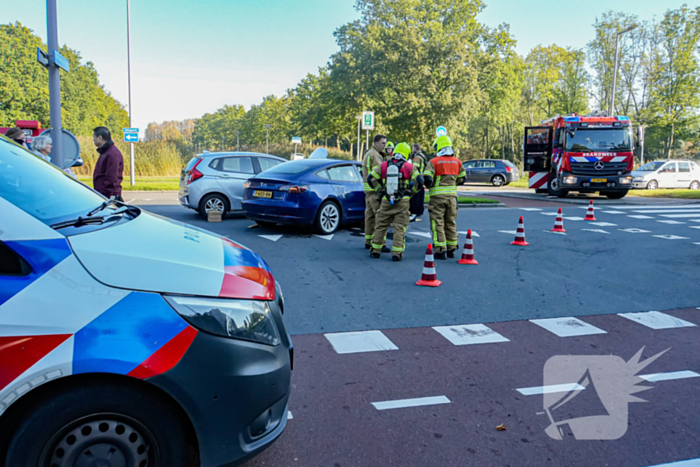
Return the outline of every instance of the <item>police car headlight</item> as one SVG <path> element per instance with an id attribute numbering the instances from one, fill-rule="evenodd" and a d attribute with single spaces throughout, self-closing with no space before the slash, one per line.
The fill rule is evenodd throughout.
<path id="1" fill-rule="evenodd" d="M 268 302 L 264 301 L 231 299 L 221 299 L 179 296 L 164 296 L 165 299 L 180 316 L 196 329 L 216 335 L 274 346 L 280 345 L 279 332 L 274 322 Z"/>

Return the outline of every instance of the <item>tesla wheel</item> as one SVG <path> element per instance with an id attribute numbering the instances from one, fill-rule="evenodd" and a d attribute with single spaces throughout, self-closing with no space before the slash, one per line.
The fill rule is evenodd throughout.
<path id="1" fill-rule="evenodd" d="M 339 207 L 333 201 L 325 201 L 320 207 L 314 223 L 314 228 L 319 234 L 328 235 L 334 233 L 340 225 L 341 215 Z"/>
<path id="2" fill-rule="evenodd" d="M 492 178 L 491 182 L 493 186 L 499 187 L 504 185 L 505 184 L 505 180 L 503 176 L 499 175 L 494 175 Z"/>
<path id="3" fill-rule="evenodd" d="M 147 393 L 107 384 L 95 384 L 88 387 L 81 387 L 52 394 L 37 404 L 20 422 L 11 441 L 7 452 L 6 465 L 16 467 L 71 467 L 94 466 L 127 467 L 187 467 L 196 463 L 196 450 L 188 443 L 187 430 L 183 422 L 165 401 Z"/>
<path id="4" fill-rule="evenodd" d="M 623 190 L 625 191 L 611 192 L 601 192 L 600 194 L 605 196 L 610 199 L 620 199 L 627 195 L 628 194 L 628 190 Z"/>
<path id="5" fill-rule="evenodd" d="M 222 217 L 228 213 L 230 208 L 228 199 L 222 195 L 218 194 L 209 194 L 204 197 L 200 202 L 200 207 L 199 212 L 204 218 L 208 218 L 208 212 L 216 210 L 222 212 Z"/>
<path id="6" fill-rule="evenodd" d="M 648 190 L 654 190 L 658 189 L 658 182 L 655 180 L 650 180 L 652 181 L 648 182 L 647 187 Z"/>
<path id="7" fill-rule="evenodd" d="M 689 189 L 694 190 L 699 190 L 700 188 L 700 182 L 698 181 L 694 181 L 690 183 Z"/>

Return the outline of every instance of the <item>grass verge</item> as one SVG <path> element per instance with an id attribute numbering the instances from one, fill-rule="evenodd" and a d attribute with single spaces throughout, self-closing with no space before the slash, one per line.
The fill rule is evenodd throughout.
<path id="1" fill-rule="evenodd" d="M 500 202 L 495 200 L 482 198 L 473 197 L 465 196 L 458 196 L 458 203 L 461 204 L 497 204 Z"/>
<path id="2" fill-rule="evenodd" d="M 700 199 L 700 190 L 680 189 L 667 189 L 649 190 L 640 189 L 636 190 L 630 190 L 629 195 L 633 196 L 647 197 L 664 198 L 699 199 Z"/>
<path id="3" fill-rule="evenodd" d="M 177 191 L 179 188 L 179 177 L 152 177 L 150 178 L 136 178 L 134 186 L 131 186 L 128 178 L 125 178 L 122 184 L 122 191 Z M 78 178 L 84 183 L 91 187 L 93 186 L 92 179 L 91 177 L 78 176 Z"/>

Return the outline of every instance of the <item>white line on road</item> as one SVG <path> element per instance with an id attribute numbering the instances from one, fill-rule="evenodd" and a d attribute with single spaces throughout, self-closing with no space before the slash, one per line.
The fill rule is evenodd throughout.
<path id="1" fill-rule="evenodd" d="M 555 216 L 559 213 L 557 212 L 540 212 L 540 214 L 550 216 Z"/>
<path id="2" fill-rule="evenodd" d="M 637 228 L 629 228 L 625 229 L 617 229 L 624 232 L 633 233 L 651 233 L 651 231 L 641 229 Z"/>
<path id="3" fill-rule="evenodd" d="M 514 235 L 518 234 L 516 230 L 500 230 L 497 232 L 504 233 Z"/>
<path id="4" fill-rule="evenodd" d="M 279 239 L 283 237 L 283 235 L 258 235 L 259 237 L 270 240 L 274 242 L 278 241 Z"/>
<path id="5" fill-rule="evenodd" d="M 439 333 L 453 344 L 459 346 L 464 345 L 509 342 L 508 339 L 483 324 L 471 324 L 469 325 L 441 326 L 433 327 L 434 330 Z"/>
<path id="6" fill-rule="evenodd" d="M 616 224 L 606 222 L 590 222 L 590 224 L 599 226 L 604 227 L 618 226 Z"/>
<path id="7" fill-rule="evenodd" d="M 582 221 L 585 219 L 582 217 L 572 217 L 564 216 L 565 220 L 570 221 Z"/>
<path id="8" fill-rule="evenodd" d="M 587 231 L 599 233 L 605 234 L 609 234 L 610 233 L 604 230 L 598 229 L 583 229 L 581 230 Z"/>
<path id="9" fill-rule="evenodd" d="M 447 404 L 452 403 L 445 395 L 439 396 L 416 398 L 389 401 L 375 402 L 370 403 L 378 410 L 385 410 L 403 408 L 415 407 L 432 405 Z"/>
<path id="10" fill-rule="evenodd" d="M 693 327 L 697 325 L 667 314 L 656 311 L 650 311 L 648 312 L 619 313 L 618 316 L 637 322 L 649 328 L 657 330 L 664 329 L 687 327 Z"/>
<path id="11" fill-rule="evenodd" d="M 605 331 L 574 317 L 564 317 L 562 318 L 540 319 L 531 319 L 529 321 L 547 330 L 560 337 L 567 337 L 601 334 L 606 334 L 606 331 Z"/>
<path id="12" fill-rule="evenodd" d="M 609 214 L 626 214 L 626 212 L 622 211 L 615 211 L 612 210 L 608 211 L 601 211 L 601 212 Z"/>
<path id="13" fill-rule="evenodd" d="M 561 232 L 548 230 L 543 230 L 543 232 L 554 234 L 562 235 L 566 236 L 567 234 L 565 232 Z"/>
<path id="14" fill-rule="evenodd" d="M 472 231 L 472 236 L 475 237 L 480 237 L 480 236 L 476 231 Z M 466 235 L 467 233 L 467 231 L 459 231 L 458 233 L 461 235 Z"/>
<path id="15" fill-rule="evenodd" d="M 667 234 L 669 235 L 653 235 L 653 237 L 661 238 L 669 240 L 686 240 L 690 238 L 686 237 L 685 237 L 673 235 Z"/>
<path id="16" fill-rule="evenodd" d="M 430 233 L 418 231 L 408 231 L 407 234 L 409 234 L 424 237 L 428 238 L 432 238 L 432 236 Z"/>
<path id="17" fill-rule="evenodd" d="M 634 210 L 633 212 L 637 213 L 648 214 L 667 214 L 690 213 L 700 213 L 700 206 L 695 209 L 677 209 L 673 210 L 669 209 L 661 210 Z"/>
<path id="18" fill-rule="evenodd" d="M 540 211 L 543 209 L 539 208 L 518 208 L 525 211 Z"/>
<path id="19" fill-rule="evenodd" d="M 331 344 L 336 352 L 340 354 L 369 352 L 391 350 L 398 350 L 398 347 L 380 331 L 376 330 L 370 331 L 346 332 L 323 334 Z"/>
<path id="20" fill-rule="evenodd" d="M 288 420 L 293 419 L 293 416 L 291 411 L 288 411 L 287 414 L 287 418 Z"/>
<path id="21" fill-rule="evenodd" d="M 652 216 L 640 215 L 628 215 L 627 217 L 638 219 L 653 219 L 653 217 Z"/>
<path id="22" fill-rule="evenodd" d="M 683 222 L 672 220 L 657 220 L 657 222 L 666 224 L 673 225 L 685 224 L 685 222 Z"/>
<path id="23" fill-rule="evenodd" d="M 689 228 L 696 229 L 700 229 L 700 226 L 689 226 Z"/>
<path id="24" fill-rule="evenodd" d="M 677 218 L 700 218 L 700 212 L 699 212 L 695 214 L 665 214 L 661 215 L 661 217 L 672 218 L 670 219 Z"/>
<path id="25" fill-rule="evenodd" d="M 669 211 L 667 210 L 690 209 L 700 209 L 700 203 L 696 204 L 676 205 L 646 205 L 642 206 L 628 205 L 624 208 L 635 211 L 638 210 L 662 210 Z M 623 206 L 619 206 L 616 208 L 623 208 Z"/>
<path id="26" fill-rule="evenodd" d="M 680 371 L 660 373 L 655 374 L 639 375 L 639 377 L 647 381 L 652 382 L 664 381 L 682 379 L 700 377 L 700 374 L 693 371 L 687 370 L 683 370 L 685 371 Z"/>
<path id="27" fill-rule="evenodd" d="M 692 459 L 679 461 L 668 463 L 654 465 L 649 467 L 700 467 L 700 458 L 695 458 L 697 459 Z"/>
<path id="28" fill-rule="evenodd" d="M 576 383 L 566 383 L 554 385 L 542 386 L 515 389 L 523 395 L 538 395 L 554 393 L 567 392 L 575 390 L 583 390 L 586 388 Z"/>

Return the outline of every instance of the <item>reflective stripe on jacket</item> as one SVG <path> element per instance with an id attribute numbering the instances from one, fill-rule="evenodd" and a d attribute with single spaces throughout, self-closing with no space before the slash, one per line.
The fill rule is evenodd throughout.
<path id="1" fill-rule="evenodd" d="M 383 160 L 383 153 L 378 150 L 375 145 L 371 149 L 366 152 L 363 159 L 362 170 L 364 191 L 371 193 L 379 190 L 379 184 L 373 189 L 368 182 L 368 177 L 373 170 L 379 171 L 379 168 Z M 379 180 L 382 178 L 377 175 L 373 175 L 375 179 Z"/>
<path id="2" fill-rule="evenodd" d="M 429 161 L 424 172 L 424 176 L 433 178 L 433 184 L 429 191 L 430 198 L 437 196 L 457 196 L 457 184 L 460 184 L 462 179 L 466 178 L 466 173 L 460 160 L 451 154 L 450 156 L 439 156 Z"/>

